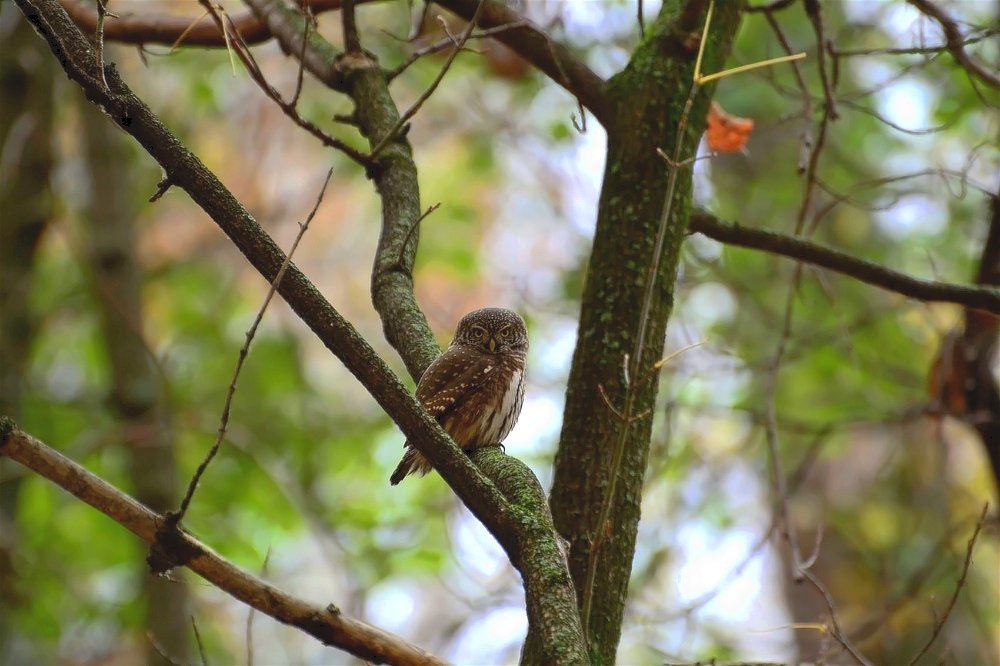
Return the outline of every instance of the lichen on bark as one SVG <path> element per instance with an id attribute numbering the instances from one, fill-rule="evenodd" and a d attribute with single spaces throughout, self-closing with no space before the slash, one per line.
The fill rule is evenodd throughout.
<path id="1" fill-rule="evenodd" d="M 667 166 L 654 149 L 672 153 L 682 112 L 692 86 L 697 37 L 680 28 L 681 19 L 675 3 L 666 3 L 624 70 L 610 80 L 607 90 L 612 117 L 608 129 L 608 152 L 592 250 L 582 300 L 578 339 L 570 373 L 565 414 L 550 501 L 557 530 L 571 542 L 570 565 L 580 603 L 585 589 L 586 572 L 597 530 L 615 528 L 596 553 L 596 572 L 591 617 L 584 619 L 593 663 L 613 663 L 619 639 L 640 514 L 641 493 L 651 434 L 653 407 L 658 386 L 657 374 L 634 386 L 634 414 L 647 414 L 630 422 L 608 525 L 596 525 L 610 478 L 608 467 L 622 422 L 603 400 L 602 389 L 612 403 L 623 403 L 626 387 L 622 364 L 635 345 L 647 273 L 666 193 Z M 691 207 L 691 171 L 685 168 L 680 171 L 658 270 L 641 357 L 644 368 L 652 365 L 662 354 L 666 325 L 673 304 L 675 273 Z M 706 48 L 704 67 L 710 71 L 723 63 L 737 28 L 742 3 L 724 2 L 717 6 Z M 695 96 L 681 154 L 692 156 L 703 129 L 712 87 L 705 87 Z"/>

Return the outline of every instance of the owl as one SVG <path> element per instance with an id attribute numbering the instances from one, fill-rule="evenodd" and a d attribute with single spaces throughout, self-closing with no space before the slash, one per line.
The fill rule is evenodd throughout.
<path id="1" fill-rule="evenodd" d="M 462 450 L 469 451 L 501 443 L 516 423 L 523 404 L 525 367 L 528 342 L 525 324 L 521 317 L 513 311 L 500 308 L 483 308 L 469 313 L 460 320 L 452 344 L 427 369 L 418 382 L 416 396 L 428 413 L 436 419 Z M 431 470 L 431 464 L 406 440 L 404 456 L 390 478 L 390 484 L 395 485 L 415 470 L 424 475 Z"/>

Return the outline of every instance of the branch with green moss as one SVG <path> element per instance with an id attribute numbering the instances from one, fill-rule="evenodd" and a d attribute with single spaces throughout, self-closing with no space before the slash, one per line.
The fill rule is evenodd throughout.
<path id="1" fill-rule="evenodd" d="M 678 7 L 678 3 L 666 3 L 623 71 L 611 78 L 606 89 L 609 113 L 607 161 L 599 204 L 597 224 L 582 299 L 578 340 L 571 367 L 561 439 L 556 459 L 551 505 L 556 527 L 571 542 L 570 567 L 582 607 L 590 568 L 595 581 L 588 618 L 584 618 L 592 661 L 614 664 L 622 624 L 636 540 L 658 378 L 655 372 L 645 381 L 625 370 L 633 356 L 667 190 L 668 171 L 656 148 L 670 152 L 680 144 L 680 155 L 691 155 L 704 128 L 712 85 L 702 88 L 693 99 L 686 132 L 678 132 L 693 79 L 699 41 L 690 37 L 691 29 L 704 23 L 704 2 Z M 672 305 L 677 264 L 691 206 L 691 170 L 680 169 L 665 229 L 660 258 L 652 274 L 655 281 L 646 318 L 646 331 L 639 355 L 650 366 L 662 356 L 667 320 Z M 719 3 L 704 52 L 705 71 L 716 71 L 725 60 L 739 21 L 741 2 Z M 617 479 L 607 512 L 602 510 L 611 484 L 612 451 L 625 428 Z M 629 374 L 636 383 L 632 400 L 634 418 L 623 420 L 611 405 L 622 405 L 629 388 Z"/>

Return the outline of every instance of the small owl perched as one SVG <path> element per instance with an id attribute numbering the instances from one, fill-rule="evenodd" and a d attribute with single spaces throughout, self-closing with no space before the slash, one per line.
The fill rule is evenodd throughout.
<path id="1" fill-rule="evenodd" d="M 483 308 L 469 313 L 460 320 L 452 344 L 427 369 L 418 382 L 416 396 L 431 416 L 435 417 L 459 447 L 467 451 L 501 443 L 516 423 L 523 404 L 524 392 L 524 375 L 528 342 L 525 324 L 521 317 L 513 311 L 500 308 Z M 391 485 L 396 485 L 414 470 L 426 475 L 432 466 L 407 440 L 404 444 L 406 452 L 390 478 Z"/>

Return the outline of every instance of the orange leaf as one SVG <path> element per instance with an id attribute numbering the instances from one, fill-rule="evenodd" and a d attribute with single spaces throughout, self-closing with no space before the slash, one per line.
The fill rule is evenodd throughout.
<path id="1" fill-rule="evenodd" d="M 719 104 L 713 101 L 710 107 L 707 117 L 707 128 L 706 132 L 708 145 L 712 151 L 721 152 L 737 152 L 743 149 L 754 127 L 754 120 L 728 114 Z"/>

